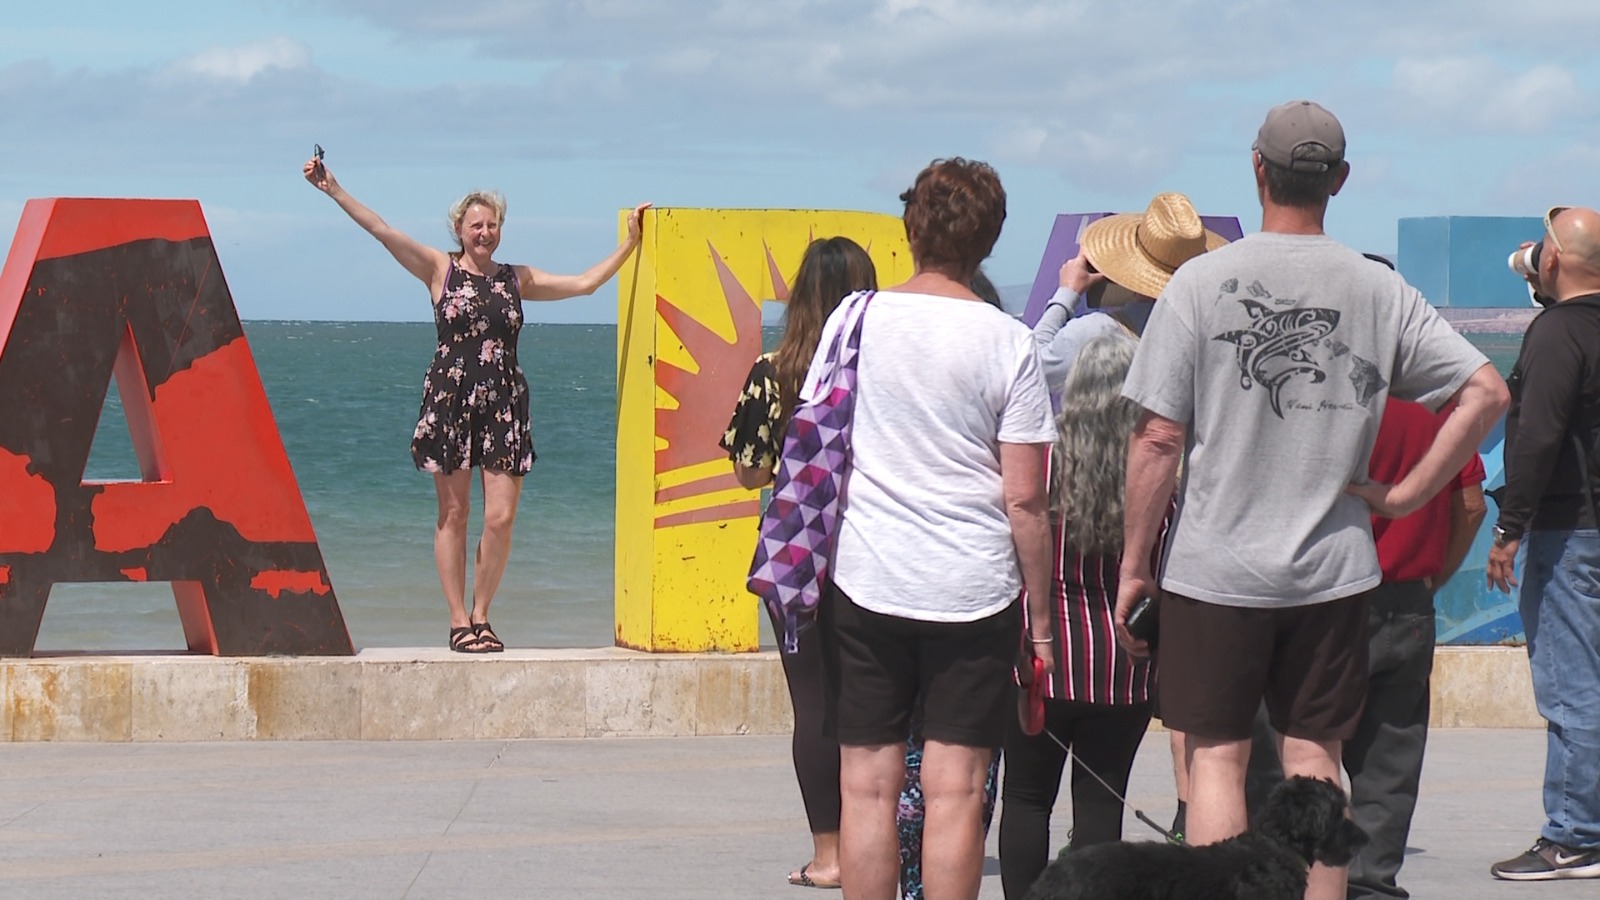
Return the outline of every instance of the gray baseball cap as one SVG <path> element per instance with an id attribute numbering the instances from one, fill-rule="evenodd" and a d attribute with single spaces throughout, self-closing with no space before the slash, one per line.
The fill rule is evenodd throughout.
<path id="1" fill-rule="evenodd" d="M 1282 104 L 1271 109 L 1259 131 L 1253 147 L 1267 162 L 1295 171 L 1312 173 L 1325 172 L 1343 161 L 1346 146 L 1342 126 L 1334 115 L 1313 101 L 1299 100 Z"/>

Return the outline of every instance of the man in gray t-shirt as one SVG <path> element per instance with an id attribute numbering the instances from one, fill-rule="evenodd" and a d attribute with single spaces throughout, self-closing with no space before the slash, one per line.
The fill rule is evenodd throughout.
<path id="1" fill-rule="evenodd" d="M 1339 781 L 1340 742 L 1354 731 L 1366 690 L 1366 592 L 1382 580 L 1368 521 L 1371 514 L 1399 516 L 1420 506 L 1460 470 L 1508 403 L 1505 385 L 1486 358 L 1450 328 L 1404 279 L 1329 238 L 1322 229 L 1328 202 L 1348 177 L 1342 127 L 1323 107 L 1302 100 L 1272 109 L 1259 133 L 1252 157 L 1263 211 L 1262 232 L 1195 258 L 1179 268 L 1154 308 L 1123 391 L 1145 410 L 1129 450 L 1125 537 L 1117 615 L 1120 636 L 1134 653 L 1147 649 L 1121 626 L 1136 599 L 1157 589 L 1146 561 L 1186 450 L 1186 463 L 1162 578 L 1161 713 L 1169 727 L 1189 734 L 1190 794 L 1187 825 L 1191 843 L 1213 843 L 1245 830 L 1243 783 L 1253 716 L 1263 701 L 1283 742 L 1285 772 Z M 1369 455 L 1390 393 L 1437 409 L 1454 397 L 1458 405 L 1418 466 L 1397 486 L 1364 484 Z M 1316 866 L 1306 897 L 1344 897 L 1344 871 Z"/>

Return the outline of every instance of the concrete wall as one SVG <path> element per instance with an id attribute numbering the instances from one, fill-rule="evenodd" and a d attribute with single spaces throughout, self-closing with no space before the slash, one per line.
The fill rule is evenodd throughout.
<path id="1" fill-rule="evenodd" d="M 0 741 L 424 740 L 781 734 L 793 728 L 789 700 L 777 654 L 652 654 L 617 649 L 513 651 L 469 658 L 445 650 L 364 650 L 353 658 L 63 655 L 0 661 Z M 1539 727 L 1543 724 L 1533 707 L 1526 655 L 1521 649 L 1498 647 L 1440 649 L 1436 664 L 1432 719 L 1442 727 Z"/>

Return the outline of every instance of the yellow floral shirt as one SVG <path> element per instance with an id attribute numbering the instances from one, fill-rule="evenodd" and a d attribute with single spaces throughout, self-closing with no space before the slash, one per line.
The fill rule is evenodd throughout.
<path id="1" fill-rule="evenodd" d="M 753 365 L 737 402 L 727 429 L 719 444 L 728 453 L 731 460 L 747 468 L 776 468 L 783 431 L 781 396 L 772 354 L 759 356 Z"/>

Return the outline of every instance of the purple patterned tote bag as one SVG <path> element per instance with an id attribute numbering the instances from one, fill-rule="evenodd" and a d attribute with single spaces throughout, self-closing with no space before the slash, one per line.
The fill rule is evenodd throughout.
<path id="1" fill-rule="evenodd" d="M 778 639 L 783 653 L 796 653 L 799 631 L 814 620 L 833 554 L 840 501 L 850 459 L 850 427 L 854 404 L 860 340 L 864 314 L 872 295 L 871 291 L 846 297 L 843 321 L 828 347 L 813 399 L 797 403 L 782 444 L 772 494 L 760 521 L 759 536 L 747 582 L 749 590 L 763 599 L 784 627 Z"/>

